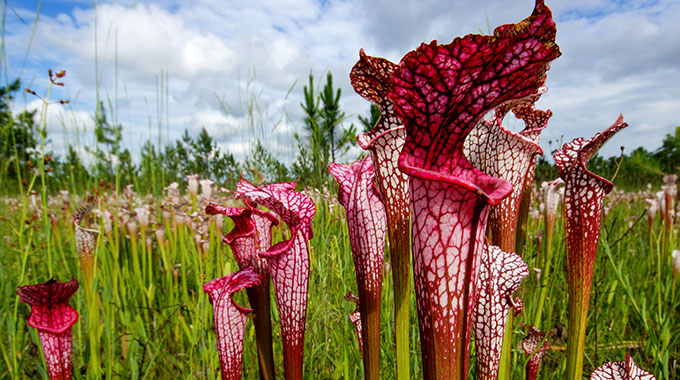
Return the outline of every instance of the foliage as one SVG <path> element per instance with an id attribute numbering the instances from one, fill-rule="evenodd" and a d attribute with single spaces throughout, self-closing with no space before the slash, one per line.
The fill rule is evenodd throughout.
<path id="1" fill-rule="evenodd" d="M 303 103 L 300 104 L 305 114 L 303 122 L 304 134 L 294 134 L 298 147 L 298 158 L 292 167 L 292 171 L 300 180 L 303 185 L 310 185 L 318 188 L 327 183 L 330 179 L 327 169 L 329 162 L 335 162 L 336 154 L 340 156 L 356 143 L 356 130 L 353 124 L 347 129 L 342 129 L 341 123 L 346 117 L 344 112 L 340 111 L 339 103 L 342 90 L 333 88 L 332 74 L 329 72 L 326 77 L 326 83 L 319 95 L 314 90 L 314 76 L 310 72 L 308 85 L 303 88 Z M 339 136 L 339 129 L 343 130 Z"/>

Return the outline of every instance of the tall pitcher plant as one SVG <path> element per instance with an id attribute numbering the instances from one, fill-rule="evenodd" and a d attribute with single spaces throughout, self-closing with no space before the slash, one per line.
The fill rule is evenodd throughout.
<path id="1" fill-rule="evenodd" d="M 359 60 L 351 70 L 350 77 L 352 85 L 358 94 L 377 105 L 381 111 L 380 120 L 371 131 L 359 135 L 357 139 L 360 146 L 370 152 L 375 168 L 375 174 L 386 212 L 393 282 L 395 315 L 396 377 L 400 380 L 409 379 L 409 299 L 410 289 L 409 272 L 410 268 L 409 211 L 408 177 L 397 169 L 399 155 L 405 142 L 406 131 L 400 120 L 395 114 L 392 101 L 387 97 L 393 86 L 391 78 L 397 65 L 385 59 L 366 55 L 362 48 Z"/>
<path id="2" fill-rule="evenodd" d="M 587 162 L 593 157 L 605 142 L 617 132 L 627 126 L 620 115 L 614 124 L 589 140 L 578 138 L 564 145 L 561 150 L 556 151 L 553 156 L 560 172 L 560 176 L 565 182 L 564 205 L 566 244 L 567 281 L 568 289 L 568 330 L 566 380 L 581 380 L 583 363 L 587 318 L 596 254 L 598 245 L 604 196 L 612 190 L 613 183 L 589 171 L 586 167 Z"/>
<path id="3" fill-rule="evenodd" d="M 482 252 L 489 206 L 499 204 L 513 189 L 509 182 L 485 174 L 470 163 L 464 153 L 464 141 L 485 113 L 503 104 L 536 95 L 544 82 L 549 62 L 561 54 L 555 42 L 555 27 L 550 10 L 539 0 L 531 16 L 519 23 L 501 26 L 496 29 L 493 36 L 469 35 L 445 45 L 424 44 L 404 57 L 392 75 L 393 87 L 388 95 L 393 103 L 396 114 L 403 121 L 407 135 L 405 144 L 398 160 L 399 169 L 410 177 L 409 189 L 412 220 L 414 271 L 424 373 L 424 379 L 468 379 L 469 345 L 473 313 L 477 300 L 476 278 Z"/>

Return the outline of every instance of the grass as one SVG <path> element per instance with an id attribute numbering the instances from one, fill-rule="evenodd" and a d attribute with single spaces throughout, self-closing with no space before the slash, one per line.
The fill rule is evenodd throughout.
<path id="1" fill-rule="evenodd" d="M 60 195 L 49 195 L 48 208 L 41 208 L 40 197 L 7 198 L 0 202 L 0 237 L 1 281 L 0 328 L 0 378 L 47 378 L 35 330 L 26 325 L 29 308 L 17 301 L 15 286 L 43 282 L 52 277 L 64 282 L 77 277 L 82 285 L 70 303 L 81 314 L 73 333 L 74 378 L 216 378 L 219 368 L 212 323 L 212 308 L 201 284 L 238 269 L 228 247 L 219 240 L 231 227 L 227 218 L 222 225 L 216 218 L 203 215 L 204 199 L 184 196 L 173 204 L 170 197 L 156 198 L 132 194 L 129 198 L 106 189 L 99 198 L 98 207 L 114 216 L 108 223 L 100 217 L 90 222 L 99 225 L 100 235 L 95 257 L 96 270 L 91 291 L 83 282 L 70 221 L 73 210 L 83 204 L 84 195 L 69 195 L 66 204 Z M 677 313 L 680 297 L 668 254 L 660 254 L 660 225 L 654 225 L 652 240 L 655 251 L 650 253 L 645 217 L 629 228 L 629 222 L 645 209 L 638 196 L 609 197 L 610 212 L 604 221 L 591 302 L 585 358 L 586 374 L 606 360 L 622 360 L 628 351 L 639 366 L 654 372 L 658 379 L 672 379 L 680 375 L 680 320 Z M 348 318 L 355 305 L 343 300 L 343 295 L 356 287 L 344 212 L 329 192 L 310 191 L 317 202 L 317 214 L 313 220 L 314 237 L 311 241 L 309 295 L 305 344 L 305 379 L 357 379 L 362 377 L 361 360 L 354 330 Z M 554 240 L 553 269 L 541 329 L 548 330 L 567 323 L 562 221 L 558 218 Z M 523 378 L 525 357 L 518 347 L 525 330 L 518 324 L 533 322 L 540 289 L 533 270 L 518 292 L 526 309 L 515 320 L 512 378 Z M 382 307 L 382 341 L 381 370 L 383 379 L 394 379 L 393 306 L 390 267 L 385 265 Z M 563 373 L 566 335 L 558 333 L 550 339 L 551 349 L 545 353 L 540 378 L 548 379 Z M 249 323 L 245 334 L 244 379 L 258 379 L 254 331 Z M 411 299 L 411 348 L 412 378 L 420 378 L 420 360 L 415 300 Z M 529 241 L 523 257 L 532 269 L 538 258 L 537 241 L 543 218 L 529 218 Z M 272 304 L 277 373 L 282 376 L 280 336 L 275 304 Z M 153 213 L 147 228 L 138 224 L 133 209 L 147 206 Z M 289 232 L 283 227 L 274 229 L 275 242 Z M 220 193 L 216 202 L 234 203 L 228 194 Z M 247 306 L 245 294 L 238 294 L 237 301 Z M 137 223 L 137 234 L 131 224 Z"/>

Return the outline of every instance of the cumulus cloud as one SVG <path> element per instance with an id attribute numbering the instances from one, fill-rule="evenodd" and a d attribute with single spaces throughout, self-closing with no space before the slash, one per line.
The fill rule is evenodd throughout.
<path id="1" fill-rule="evenodd" d="M 316 77 L 315 87 L 320 89 L 325 71 L 334 73 L 334 84 L 342 89 L 341 105 L 356 125 L 356 114 L 366 114 L 370 105 L 351 90 L 348 74 L 362 47 L 370 54 L 397 61 L 408 51 L 434 39 L 444 43 L 468 33 L 486 32 L 498 25 L 519 21 L 530 13 L 534 1 L 518 2 L 487 0 L 471 2 L 436 0 L 398 4 L 384 0 L 298 0 L 219 3 L 212 1 L 99 1 L 96 12 L 89 3 L 77 3 L 41 14 L 25 65 L 21 66 L 32 29 L 8 15 L 5 40 L 10 75 L 21 75 L 23 83 L 33 83 L 40 91 L 48 67 L 68 69 L 67 86 L 62 95 L 72 100 L 71 113 L 80 115 L 72 123 L 83 125 L 95 111 L 98 97 L 125 127 L 124 143 L 135 151 L 147 138 L 171 142 L 186 130 L 196 135 L 203 126 L 220 145 L 242 159 L 251 149 L 255 138 L 288 163 L 294 160 L 296 148 L 292 134 L 302 131 L 301 93 L 311 69 Z M 655 148 L 678 121 L 680 83 L 671 79 L 680 77 L 680 49 L 675 36 L 680 35 L 680 26 L 674 18 L 680 11 L 680 3 L 670 0 L 623 2 L 608 0 L 548 1 L 558 25 L 558 42 L 563 53 L 548 73 L 549 90 L 540 101 L 540 107 L 552 109 L 554 116 L 542 142 L 546 152 L 551 148 L 546 141 L 567 141 L 578 136 L 587 137 L 611 124 L 621 112 L 632 127 L 619 133 L 602 151 L 605 155 L 618 154 L 618 146 Z M 67 142 L 71 132 L 58 132 L 58 125 L 71 123 L 65 113 L 62 120 L 48 120 L 56 149 L 57 134 Z M 33 20 L 33 10 L 17 6 L 17 13 L 24 20 Z"/>

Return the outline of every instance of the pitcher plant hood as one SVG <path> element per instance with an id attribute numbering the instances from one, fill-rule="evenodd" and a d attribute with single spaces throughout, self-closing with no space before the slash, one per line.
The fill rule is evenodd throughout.
<path id="1" fill-rule="evenodd" d="M 69 300 L 79 287 L 78 281 L 74 279 L 68 282 L 64 283 L 53 280 L 40 284 L 17 287 L 16 291 L 20 298 L 21 302 L 28 304 L 32 309 L 27 323 L 37 330 L 43 350 L 49 376 L 51 380 L 66 380 L 72 378 L 72 327 L 78 320 L 79 316 L 76 310 L 69 305 Z"/>

